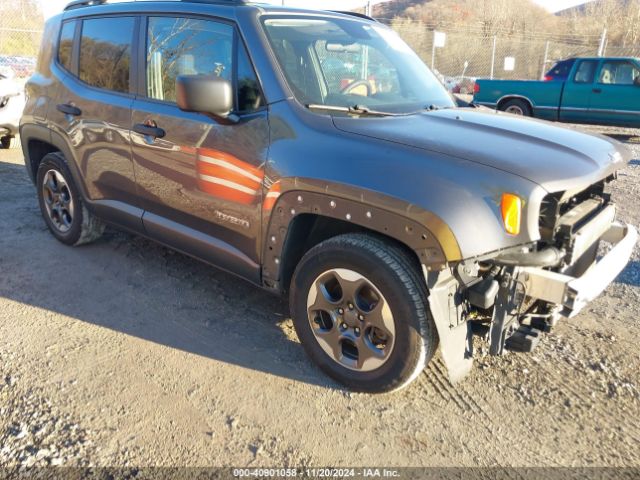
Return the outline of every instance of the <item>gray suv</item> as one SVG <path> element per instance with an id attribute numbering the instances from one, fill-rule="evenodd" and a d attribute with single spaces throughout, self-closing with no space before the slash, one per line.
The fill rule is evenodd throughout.
<path id="1" fill-rule="evenodd" d="M 297 334 L 310 357 L 328 375 L 355 390 L 373 392 L 393 391 L 409 384 L 432 358 L 438 345 L 452 381 L 460 380 L 472 366 L 474 334 L 488 342 L 492 354 L 499 355 L 505 350 L 530 351 L 559 318 L 572 316 L 604 290 L 627 264 L 638 235 L 633 227 L 617 222 L 607 187 L 631 156 L 617 141 L 541 122 L 456 104 L 428 68 L 392 30 L 372 19 L 349 13 L 309 11 L 231 1 L 195 0 L 106 4 L 99 0 L 80 0 L 47 22 L 37 72 L 27 84 L 27 103 L 20 128 L 27 169 L 34 181 L 44 219 L 53 235 L 67 245 L 81 245 L 99 238 L 107 224 L 141 235 L 216 266 L 275 293 L 288 294 Z M 612 245 L 605 257 L 597 257 L 602 242 Z"/>

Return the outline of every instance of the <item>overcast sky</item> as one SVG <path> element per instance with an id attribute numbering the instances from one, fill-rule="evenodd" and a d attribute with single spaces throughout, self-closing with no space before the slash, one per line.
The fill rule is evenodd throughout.
<path id="1" fill-rule="evenodd" d="M 329 9 L 346 9 L 355 8 L 363 5 L 367 0 L 285 0 L 286 5 L 301 7 Z M 532 0 L 553 12 L 584 3 L 591 0 Z M 59 13 L 70 0 L 40 0 L 46 17 Z M 268 3 L 281 4 L 283 0 L 261 0 Z M 372 0 L 372 4 L 381 3 L 386 0 Z"/>

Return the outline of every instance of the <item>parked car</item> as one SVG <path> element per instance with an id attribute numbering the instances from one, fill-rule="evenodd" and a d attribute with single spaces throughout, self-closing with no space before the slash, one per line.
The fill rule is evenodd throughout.
<path id="1" fill-rule="evenodd" d="M 553 121 L 633 127 L 640 127 L 640 58 L 579 58 L 573 66 L 567 81 L 542 82 L 538 81 L 478 80 L 474 98 L 474 103 L 519 115 L 530 116 Z"/>
<path id="2" fill-rule="evenodd" d="M 569 77 L 569 75 L 576 61 L 575 57 L 570 59 L 562 60 L 557 62 L 546 74 L 544 78 L 545 81 L 566 81 Z"/>
<path id="3" fill-rule="evenodd" d="M 482 334 L 495 356 L 506 350 L 529 351 L 560 318 L 574 316 L 609 285 L 628 262 L 638 236 L 635 228 L 615 221 L 615 207 L 605 189 L 632 155 L 615 140 L 475 108 L 457 108 L 447 91 L 413 51 L 388 27 L 360 16 L 237 2 L 174 1 L 101 4 L 99 0 L 80 0 L 48 21 L 37 74 L 27 83 L 28 99 L 20 129 L 27 170 L 34 182 L 43 218 L 53 236 L 66 245 L 81 245 L 98 239 L 107 223 L 147 237 L 230 272 L 275 293 L 288 294 L 295 330 L 311 359 L 332 378 L 358 391 L 379 392 L 401 389 L 416 378 L 435 353 L 438 343 L 451 378 L 458 381 L 470 371 L 473 357 L 472 334 Z M 319 54 L 340 54 L 340 61 L 326 64 L 342 82 L 328 83 Z M 601 259 L 596 257 L 601 242 L 611 248 Z M 385 79 L 372 84 L 372 72 Z"/>
<path id="4" fill-rule="evenodd" d="M 19 146 L 14 140 L 19 130 L 19 124 L 25 105 L 24 89 L 21 84 L 14 79 L 15 75 L 12 69 L 6 67 L 0 67 L 0 147 L 5 149 Z"/>
<path id="5" fill-rule="evenodd" d="M 0 56 L 0 67 L 9 67 L 13 72 L 16 78 L 26 78 L 30 76 L 34 73 L 36 61 L 32 58 L 15 56 Z"/>
<path id="6" fill-rule="evenodd" d="M 467 95 L 469 94 L 473 94 L 475 89 L 476 78 L 470 77 L 456 77 L 455 81 L 456 81 L 455 85 L 452 88 L 452 93 Z"/>

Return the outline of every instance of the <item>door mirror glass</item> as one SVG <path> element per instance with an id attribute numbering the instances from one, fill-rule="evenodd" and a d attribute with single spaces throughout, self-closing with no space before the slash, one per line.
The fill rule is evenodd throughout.
<path id="1" fill-rule="evenodd" d="M 214 117 L 226 119 L 228 118 L 233 109 L 234 101 L 233 88 L 231 82 L 220 77 L 204 75 L 179 75 L 176 80 L 176 96 L 178 107 L 184 111 L 208 114 Z"/>

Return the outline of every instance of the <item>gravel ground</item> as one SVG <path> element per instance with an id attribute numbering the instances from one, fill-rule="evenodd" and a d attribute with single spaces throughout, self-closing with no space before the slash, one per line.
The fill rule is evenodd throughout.
<path id="1" fill-rule="evenodd" d="M 640 250 L 615 284 L 579 317 L 561 322 L 532 355 L 509 353 L 499 358 L 480 355 L 472 374 L 458 386 L 450 385 L 439 357 L 406 391 L 382 397 L 348 393 L 329 381 L 303 356 L 284 302 L 228 275 L 148 241 L 111 230 L 96 244 L 76 249 L 63 246 L 47 233 L 19 151 L 0 151 L 0 224 L 3 228 L 0 240 L 0 467 L 59 465 L 76 466 L 374 466 L 640 466 L 640 351 L 637 347 L 640 306 Z M 640 225 L 640 141 L 635 132 L 595 128 L 626 142 L 634 151 L 635 160 L 623 170 L 613 190 L 623 220 Z"/>

